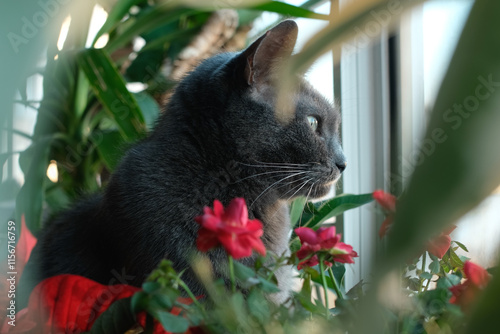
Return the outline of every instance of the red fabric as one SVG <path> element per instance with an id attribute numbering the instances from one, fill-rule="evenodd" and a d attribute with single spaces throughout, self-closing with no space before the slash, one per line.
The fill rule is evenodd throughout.
<path id="1" fill-rule="evenodd" d="M 84 277 L 73 275 L 59 275 L 46 279 L 36 286 L 29 299 L 28 307 L 20 311 L 16 316 L 16 327 L 10 326 L 6 320 L 2 328 L 2 333 L 28 333 L 32 334 L 63 333 L 78 333 L 90 330 L 96 319 L 109 308 L 112 303 L 123 298 L 131 297 L 140 288 L 122 284 L 110 286 L 103 285 Z M 146 319 L 146 314 L 142 312 L 137 315 L 137 322 L 144 327 Z M 155 323 L 154 334 L 167 333 L 159 323 Z M 188 305 L 192 302 L 190 298 L 179 298 L 178 301 Z M 173 308 L 172 314 L 178 315 L 181 309 Z M 186 333 L 192 333 L 189 329 Z"/>
<path id="2" fill-rule="evenodd" d="M 200 226 L 196 243 L 199 250 L 205 252 L 221 244 L 228 254 L 237 259 L 251 256 L 253 249 L 262 255 L 266 255 L 266 249 L 260 237 L 263 235 L 263 225 L 258 219 L 249 220 L 247 207 L 244 198 L 235 198 L 230 203 L 225 210 L 220 201 L 215 199 L 213 209 L 205 206 L 203 215 L 196 217 L 195 220 Z"/>

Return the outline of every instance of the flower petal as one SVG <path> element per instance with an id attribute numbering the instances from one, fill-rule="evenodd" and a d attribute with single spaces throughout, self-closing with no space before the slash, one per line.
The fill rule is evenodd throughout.
<path id="1" fill-rule="evenodd" d="M 219 200 L 214 200 L 214 205 L 213 203 L 214 210 L 213 208 L 212 214 L 218 217 L 222 218 L 222 217 L 224 214 L 224 208 L 222 204 Z"/>
<path id="2" fill-rule="evenodd" d="M 319 262 L 317 255 L 314 255 L 314 256 L 305 261 L 300 262 L 297 267 L 300 270 L 304 268 L 305 267 L 313 267 L 320 263 Z"/>
<path id="3" fill-rule="evenodd" d="M 382 208 L 389 212 L 394 213 L 396 210 L 396 197 L 393 195 L 382 190 L 377 190 L 373 192 L 373 197 L 378 203 Z"/>
<path id="4" fill-rule="evenodd" d="M 390 215 L 384 221 L 380 227 L 380 228 L 378 233 L 380 238 L 383 238 L 387 233 L 392 225 L 393 221 L 393 217 L 394 216 Z"/>
<path id="5" fill-rule="evenodd" d="M 464 264 L 464 272 L 466 277 L 475 285 L 481 288 L 484 288 L 488 283 L 490 279 L 489 273 L 485 269 L 478 265 L 470 261 L 466 261 Z"/>
<path id="6" fill-rule="evenodd" d="M 299 238 L 302 243 L 307 243 L 311 245 L 314 245 L 319 243 L 319 239 L 317 236 L 316 232 L 310 228 L 306 227 L 300 227 L 295 229 L 295 232 Z"/>
<path id="7" fill-rule="evenodd" d="M 252 249 L 244 239 L 238 239 L 235 234 L 220 234 L 218 237 L 220 241 L 227 253 L 233 257 L 234 259 L 238 259 L 251 256 L 252 254 Z"/>
<path id="8" fill-rule="evenodd" d="M 323 227 L 319 228 L 316 232 L 317 236 L 322 240 L 327 240 L 335 237 L 336 235 L 336 230 L 335 226 L 331 226 L 333 227 Z"/>
<path id="9" fill-rule="evenodd" d="M 442 258 L 446 253 L 450 247 L 451 243 L 451 237 L 448 235 L 441 235 L 437 237 L 428 242 L 427 246 L 427 250 L 432 254 L 439 258 Z"/>
<path id="10" fill-rule="evenodd" d="M 219 244 L 219 239 L 217 238 L 217 234 L 212 231 L 202 228 L 200 228 L 198 232 L 198 237 L 196 241 L 196 245 L 199 251 L 205 252 L 209 250 L 218 246 Z"/>
<path id="11" fill-rule="evenodd" d="M 224 216 L 224 221 L 228 224 L 233 224 L 242 226 L 246 226 L 248 219 L 248 213 L 246 204 L 244 198 L 234 198 L 230 203 L 226 209 Z"/>

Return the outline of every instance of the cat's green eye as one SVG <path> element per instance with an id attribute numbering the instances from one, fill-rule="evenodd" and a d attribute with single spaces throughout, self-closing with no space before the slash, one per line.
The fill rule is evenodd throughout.
<path id="1" fill-rule="evenodd" d="M 307 116 L 307 120 L 313 131 L 316 131 L 318 127 L 318 121 L 316 117 L 312 116 Z"/>

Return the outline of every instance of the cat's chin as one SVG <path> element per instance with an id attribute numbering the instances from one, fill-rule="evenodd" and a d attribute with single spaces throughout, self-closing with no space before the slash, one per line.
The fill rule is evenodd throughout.
<path id="1" fill-rule="evenodd" d="M 332 188 L 336 182 L 337 180 L 332 181 L 327 183 L 314 186 L 309 195 L 309 197 L 315 199 L 323 197 L 329 194 Z"/>

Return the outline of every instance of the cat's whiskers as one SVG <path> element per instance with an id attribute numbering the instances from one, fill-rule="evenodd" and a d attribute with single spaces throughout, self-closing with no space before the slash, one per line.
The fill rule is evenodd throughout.
<path id="1" fill-rule="evenodd" d="M 277 165 L 259 165 L 251 164 L 239 163 L 242 165 L 250 167 L 261 168 L 265 168 L 272 169 L 270 168 L 289 169 L 304 169 L 304 170 L 309 168 L 311 167 L 306 165 L 302 166 L 298 166 L 282 164 L 281 165 L 275 164 Z"/>
<path id="2" fill-rule="evenodd" d="M 314 186 L 316 183 L 316 181 L 312 183 L 310 188 L 307 194 L 306 199 L 304 203 L 304 209 L 308 202 L 308 199 Z M 302 210 L 299 220 L 299 225 L 302 220 L 302 218 L 304 210 Z"/>
<path id="3" fill-rule="evenodd" d="M 291 166 L 302 166 L 307 167 L 311 164 L 306 164 L 288 163 L 282 163 L 268 162 L 264 162 L 255 160 L 255 162 L 260 164 L 267 165 L 271 165 L 284 166 L 282 165 Z"/>
<path id="4" fill-rule="evenodd" d="M 285 170 L 269 171 L 256 174 L 248 176 L 238 180 L 233 183 L 234 184 L 241 182 L 248 179 L 264 175 L 274 174 L 283 173 L 293 173 L 300 172 L 304 171 L 299 169 L 295 169 L 293 170 Z"/>
<path id="5" fill-rule="evenodd" d="M 250 209 L 251 209 L 256 201 L 269 190 L 273 188 L 272 187 L 287 179 L 303 174 L 307 173 L 307 171 L 301 171 L 285 177 L 280 179 L 269 186 L 257 196 L 257 197 L 251 204 L 249 208 Z"/>
<path id="6" fill-rule="evenodd" d="M 287 203 L 288 202 L 303 188 L 308 182 L 314 180 L 311 178 L 307 178 L 309 179 L 305 180 L 301 186 L 287 199 Z M 293 189 L 292 187 L 292 190 L 296 188 L 295 186 Z"/>

